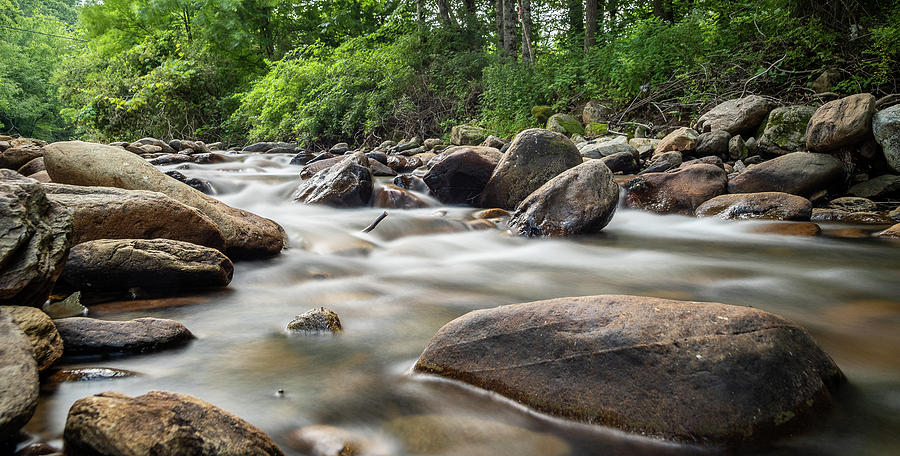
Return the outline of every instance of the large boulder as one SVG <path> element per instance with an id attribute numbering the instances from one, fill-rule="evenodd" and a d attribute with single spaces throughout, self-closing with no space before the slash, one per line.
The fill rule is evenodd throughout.
<path id="1" fill-rule="evenodd" d="M 844 186 L 847 175 L 846 169 L 841 161 L 829 155 L 824 154 L 801 152 L 796 152 L 781 156 L 751 167 L 731 180 L 727 186 L 730 193 L 782 192 L 809 197 L 821 191 L 839 189 Z"/>
<path id="2" fill-rule="evenodd" d="M 11 443 L 18 432 L 31 418 L 37 406 L 39 390 L 39 376 L 32 346 L 28 338 L 5 310 L 0 310 L 0 337 L 2 341 L 0 345 L 0 451 L 4 450 Z"/>
<path id="3" fill-rule="evenodd" d="M 866 198 L 874 200 L 895 200 L 900 199 L 900 175 L 885 174 L 854 185 L 848 191 L 849 194 L 856 197 Z"/>
<path id="4" fill-rule="evenodd" d="M 431 340 L 414 367 L 415 371 L 456 379 L 498 393 L 545 413 L 582 422 L 616 427 L 631 432 L 683 441 L 739 444 L 748 441 L 764 441 L 794 431 L 832 403 L 832 393 L 844 377 L 839 369 L 802 328 L 773 314 L 756 309 L 713 303 L 688 302 L 644 297 L 607 295 L 549 300 L 473 311 L 445 325 Z"/>
<path id="5" fill-rule="evenodd" d="M 542 129 L 529 129 L 521 132 L 514 138 L 508 150 L 504 153 L 484 189 L 481 198 L 481 207 L 497 207 L 507 209 L 512 209 L 539 187 L 562 172 L 583 162 L 582 158 L 573 142 L 561 134 Z"/>
<path id="6" fill-rule="evenodd" d="M 179 322 L 171 320 L 152 318 L 143 318 L 127 321 L 111 321 L 80 317 L 74 317 L 54 320 L 55 325 L 64 344 L 64 355 L 71 356 L 109 355 L 128 353 L 145 353 L 184 345 L 194 339 L 193 334 Z"/>
<path id="7" fill-rule="evenodd" d="M 885 157 L 888 164 L 895 172 L 900 173 L 900 104 L 898 104 L 878 112 L 874 115 L 872 124 L 874 136 L 876 140 L 881 146 Z"/>
<path id="8" fill-rule="evenodd" d="M 44 151 L 42 147 L 33 145 L 21 145 L 23 146 L 12 147 L 0 152 L 0 168 L 6 168 L 16 170 L 33 160 L 43 156 Z"/>
<path id="9" fill-rule="evenodd" d="M 714 165 L 700 163 L 669 172 L 643 174 L 623 184 L 625 205 L 629 207 L 642 209 L 663 214 L 676 213 L 688 215 L 693 215 L 696 208 L 706 201 L 725 192 L 727 181 L 727 173 L 721 168 Z"/>
<path id="10" fill-rule="evenodd" d="M 578 135 L 584 135 L 585 132 L 584 127 L 578 119 L 571 115 L 562 113 L 551 115 L 546 124 L 547 130 L 553 131 L 567 136 Z"/>
<path id="11" fill-rule="evenodd" d="M 619 189 L 609 168 L 598 160 L 590 160 L 582 164 L 568 169 L 544 184 L 519 204 L 509 223 L 510 229 L 518 234 L 531 237 L 544 236 L 560 237 L 598 232 L 607 225 L 615 212 L 619 195 Z"/>
<path id="12" fill-rule="evenodd" d="M 854 95 L 826 103 L 817 110 L 810 120 L 806 133 L 806 143 L 808 150 L 818 152 L 831 152 L 855 144 L 866 138 L 871 130 L 873 116 L 875 112 L 875 98 L 872 94 L 865 93 Z"/>
<path id="13" fill-rule="evenodd" d="M 195 208 L 185 205 L 162 193 L 137 190 L 127 190 L 111 187 L 88 187 L 59 184 L 44 184 L 43 188 L 51 202 L 65 207 L 73 213 L 74 226 L 72 243 L 76 244 L 99 239 L 149 239 L 162 238 L 188 242 L 221 250 L 225 248 L 224 237 L 214 221 Z"/>
<path id="14" fill-rule="evenodd" d="M 64 432 L 66 454 L 71 456 L 94 455 L 139 456 L 152 455 L 165 456 L 190 455 L 249 456 L 282 455 L 281 450 L 265 433 L 234 415 L 211 404 L 188 395 L 161 391 L 151 391 L 144 395 L 133 397 L 113 392 L 102 393 L 76 401 L 69 410 Z"/>
<path id="15" fill-rule="evenodd" d="M 764 97 L 756 95 L 751 95 L 742 98 L 729 100 L 719 104 L 699 118 L 696 126 L 697 130 L 704 132 L 716 130 L 725 130 L 732 134 L 756 129 L 774 107 L 774 103 Z"/>
<path id="16" fill-rule="evenodd" d="M 65 208 L 48 200 L 39 182 L 6 169 L 0 169 L 0 238 L 0 304 L 35 306 L 43 305 L 61 271 L 69 249 L 72 232 L 72 216 Z"/>
<path id="17" fill-rule="evenodd" d="M 696 211 L 696 216 L 707 217 L 713 216 L 725 219 L 761 219 L 795 221 L 809 221 L 812 211 L 812 203 L 807 199 L 799 196 L 778 192 L 765 192 L 761 193 L 726 194 L 718 196 L 707 201 L 699 206 Z"/>
<path id="18" fill-rule="evenodd" d="M 773 109 L 760 129 L 760 133 L 757 143 L 757 150 L 773 155 L 781 155 L 804 150 L 806 145 L 806 132 L 808 124 L 816 109 L 809 106 L 786 106 Z"/>
<path id="19" fill-rule="evenodd" d="M 356 207 L 369 205 L 374 189 L 374 178 L 371 171 L 368 158 L 360 151 L 345 158 L 339 163 L 317 172 L 314 176 L 302 182 L 290 197 L 295 201 L 307 204 L 320 204 L 335 207 Z"/>
<path id="20" fill-rule="evenodd" d="M 38 308 L 25 306 L 0 306 L 0 312 L 8 314 L 28 338 L 32 346 L 36 363 L 39 371 L 45 370 L 63 355 L 63 342 L 51 318 Z"/>
<path id="21" fill-rule="evenodd" d="M 491 147 L 463 146 L 449 148 L 434 159 L 440 161 L 430 169 L 423 179 L 433 195 L 444 204 L 476 204 L 479 197 L 497 165 L 502 155 L 499 150 Z"/>
<path id="22" fill-rule="evenodd" d="M 451 128 L 451 143 L 454 145 L 467 145 L 476 146 L 482 143 L 488 136 L 487 131 L 483 128 L 472 125 L 458 125 Z"/>
<path id="23" fill-rule="evenodd" d="M 285 233 L 277 223 L 240 209 L 233 208 L 163 173 L 139 157 L 120 148 L 77 141 L 52 143 L 45 148 L 44 158 L 47 170 L 54 182 L 74 185 L 115 187 L 133 190 L 147 190 L 160 192 L 203 213 L 217 224 L 225 240 L 226 254 L 235 259 L 266 257 L 279 254 L 285 246 Z"/>
<path id="24" fill-rule="evenodd" d="M 67 263 L 59 280 L 59 286 L 84 292 L 124 292 L 136 288 L 146 291 L 175 291 L 185 289 L 228 286 L 233 274 L 233 265 L 225 255 L 214 249 L 185 242 L 162 239 L 139 240 L 121 239 L 117 240 L 97 240 L 78 244 L 71 249 Z"/>

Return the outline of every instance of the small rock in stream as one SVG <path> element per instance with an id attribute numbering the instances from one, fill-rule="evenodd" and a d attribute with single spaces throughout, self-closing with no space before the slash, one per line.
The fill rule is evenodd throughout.
<path id="1" fill-rule="evenodd" d="M 342 326 L 337 313 L 323 307 L 310 310 L 302 314 L 296 316 L 287 326 L 287 331 L 291 333 L 327 333 L 336 334 L 342 332 Z"/>
<path id="2" fill-rule="evenodd" d="M 80 317 L 73 317 L 56 320 L 54 322 L 63 342 L 65 356 L 104 355 L 127 353 L 144 353 L 184 345 L 195 338 L 191 332 L 180 323 L 172 320 L 153 318 L 143 318 L 127 321 L 111 321 Z"/>

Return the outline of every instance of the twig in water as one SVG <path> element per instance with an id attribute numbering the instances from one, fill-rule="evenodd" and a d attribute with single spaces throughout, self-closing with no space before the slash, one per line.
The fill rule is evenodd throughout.
<path id="1" fill-rule="evenodd" d="M 371 224 L 361 231 L 364 233 L 367 233 L 373 230 L 383 219 L 387 217 L 388 214 L 387 211 L 384 211 L 383 214 L 379 215 Z"/>

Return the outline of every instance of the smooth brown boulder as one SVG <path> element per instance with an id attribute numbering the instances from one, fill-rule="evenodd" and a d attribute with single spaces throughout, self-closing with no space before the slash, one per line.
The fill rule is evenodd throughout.
<path id="1" fill-rule="evenodd" d="M 681 127 L 665 136 L 654 149 L 653 156 L 657 156 L 667 152 L 676 151 L 680 152 L 693 150 L 697 147 L 699 140 L 699 135 L 697 131 L 687 127 Z"/>
<path id="2" fill-rule="evenodd" d="M 111 321 L 80 317 L 73 317 L 53 320 L 63 342 L 65 356 L 111 355 L 115 354 L 152 352 L 183 345 L 194 339 L 193 334 L 179 322 L 171 320 L 154 318 L 143 318 L 127 321 Z"/>
<path id="3" fill-rule="evenodd" d="M 360 151 L 349 156 L 344 157 L 341 161 L 317 172 L 310 178 L 301 182 L 290 198 L 295 201 L 306 204 L 318 204 L 342 208 L 369 206 L 374 188 L 374 180 L 370 167 L 368 158 Z M 315 162 L 308 167 L 320 162 Z"/>
<path id="4" fill-rule="evenodd" d="M 27 178 L 7 169 L 0 169 L 0 304 L 39 306 L 43 305 L 62 270 L 69 249 L 72 232 L 72 215 L 65 208 L 48 200 L 41 186 L 37 181 Z"/>
<path id="5" fill-rule="evenodd" d="M 133 397 L 113 392 L 105 392 L 76 401 L 70 408 L 64 431 L 66 454 L 70 456 L 95 455 L 140 456 L 171 456 L 194 455 L 240 456 L 282 455 L 281 450 L 265 433 L 234 415 L 211 404 L 188 395 L 161 391 L 151 391 L 144 395 Z"/>
<path id="6" fill-rule="evenodd" d="M 709 164 L 696 164 L 670 172 L 654 173 L 643 174 L 623 184 L 625 205 L 628 207 L 642 209 L 663 214 L 677 213 L 693 216 L 695 209 L 708 200 L 725 192 L 727 181 L 727 175 L 722 168 Z"/>
<path id="7" fill-rule="evenodd" d="M 546 300 L 470 312 L 439 329 L 418 360 L 413 370 L 459 380 L 500 394 L 545 413 L 587 423 L 617 427 L 625 431 L 683 441 L 739 445 L 748 441 L 768 441 L 804 426 L 832 403 L 832 393 L 844 379 L 840 370 L 802 328 L 775 315 L 757 309 L 714 303 L 688 302 L 646 297 L 608 295 Z"/>
<path id="8" fill-rule="evenodd" d="M 785 192 L 805 197 L 809 197 L 821 191 L 828 190 L 838 190 L 844 188 L 847 172 L 842 162 L 832 156 L 824 154 L 800 152 L 795 152 L 778 157 L 751 167 L 745 171 L 731 179 L 728 184 L 728 193 Z"/>
<path id="9" fill-rule="evenodd" d="M 29 162 L 35 159 L 43 156 L 44 151 L 42 147 L 33 145 L 23 145 L 12 147 L 0 152 L 0 168 L 6 168 L 16 170 L 27 164 Z"/>
<path id="10" fill-rule="evenodd" d="M 872 119 L 875 113 L 875 98 L 872 94 L 864 93 L 850 96 L 824 104 L 817 110 L 810 120 L 806 132 L 806 143 L 808 150 L 816 152 L 828 152 L 852 145 L 871 135 L 872 127 Z"/>
<path id="11" fill-rule="evenodd" d="M 31 160 L 19 168 L 17 171 L 20 174 L 27 176 L 40 172 L 45 171 L 45 167 L 43 161 L 43 157 L 38 157 Z"/>
<path id="12" fill-rule="evenodd" d="M 761 193 L 731 194 L 721 195 L 707 201 L 698 207 L 695 214 L 700 217 L 717 217 L 725 219 L 760 219 L 794 221 L 809 221 L 812 211 L 812 204 L 808 199 L 798 196 L 780 192 L 763 192 Z"/>
<path id="13" fill-rule="evenodd" d="M 507 209 L 513 209 L 529 195 L 545 183 L 562 172 L 583 162 L 580 153 L 572 141 L 561 134 L 542 129 L 528 129 L 517 134 L 494 170 L 484 189 L 480 199 L 481 207 L 497 207 Z"/>
<path id="14" fill-rule="evenodd" d="M 217 224 L 225 240 L 226 254 L 236 259 L 268 257 L 279 254 L 285 246 L 285 233 L 277 223 L 240 209 L 233 208 L 163 173 L 141 158 L 121 148 L 77 141 L 52 143 L 44 149 L 44 163 L 53 182 L 73 185 L 115 187 L 131 190 L 147 190 L 160 192 L 203 213 Z"/>
<path id="15" fill-rule="evenodd" d="M 99 239 L 151 239 L 162 238 L 188 242 L 221 250 L 225 249 L 225 240 L 218 226 L 208 217 L 198 210 L 183 204 L 159 192 L 128 190 L 110 187 L 87 187 L 59 184 L 44 184 L 43 188 L 49 200 L 72 211 L 74 223 L 72 244 L 76 244 Z"/>
<path id="16" fill-rule="evenodd" d="M 78 244 L 71 249 L 67 263 L 59 280 L 59 285 L 65 288 L 86 292 L 127 292 L 133 288 L 149 291 L 173 291 L 189 289 L 227 286 L 233 277 L 233 265 L 225 255 L 214 249 L 185 242 L 165 239 L 136 240 L 131 239 L 115 240 L 97 240 Z"/>
<path id="17" fill-rule="evenodd" d="M 774 107 L 774 103 L 761 96 L 752 95 L 741 98 L 728 100 L 716 106 L 699 118 L 696 127 L 699 132 L 706 132 L 716 130 L 725 130 L 734 135 L 742 131 L 756 129 Z"/>
<path id="18" fill-rule="evenodd" d="M 31 418 L 37 406 L 39 390 L 39 377 L 32 346 L 27 337 L 7 312 L 0 310 L 0 378 L 0 451 L 10 444 L 18 432 Z"/>
<path id="19" fill-rule="evenodd" d="M 19 327 L 28 338 L 33 348 L 35 360 L 39 371 L 45 370 L 63 355 L 63 342 L 51 318 L 42 311 L 34 307 L 22 306 L 0 306 L 0 312 L 7 313 Z"/>
<path id="20" fill-rule="evenodd" d="M 567 170 L 547 182 L 521 202 L 509 222 L 510 231 L 529 237 L 549 236 L 554 237 L 568 236 L 592 233 L 602 230 L 611 220 L 615 212 L 619 197 L 619 189 L 609 168 L 599 160 L 591 160 Z"/>
<path id="21" fill-rule="evenodd" d="M 456 146 L 448 149 L 435 157 L 436 164 L 425 175 L 423 179 L 433 195 L 441 202 L 445 204 L 465 204 L 472 205 L 477 204 L 479 197 L 492 175 L 502 156 L 499 150 L 492 147 L 468 146 Z"/>

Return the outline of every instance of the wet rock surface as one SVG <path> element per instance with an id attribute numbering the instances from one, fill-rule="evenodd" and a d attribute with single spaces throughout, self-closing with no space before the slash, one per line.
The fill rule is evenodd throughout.
<path id="1" fill-rule="evenodd" d="M 274 442 L 262 431 L 232 414 L 210 404 L 188 395 L 159 391 L 151 391 L 144 395 L 133 397 L 113 392 L 102 393 L 76 401 L 69 411 L 64 434 L 67 454 L 74 456 L 104 454 L 127 456 L 150 455 L 207 455 L 238 456 L 279 455 L 283 454 Z"/>
<path id="2" fill-rule="evenodd" d="M 804 197 L 778 192 L 764 192 L 762 193 L 732 194 L 721 195 L 713 198 L 700 205 L 696 211 L 696 216 L 707 217 L 712 216 L 727 219 L 761 219 L 795 221 L 809 221 L 812 213 L 812 203 Z"/>
<path id="3" fill-rule="evenodd" d="M 730 444 L 767 439 L 795 430 L 832 403 L 832 393 L 844 379 L 840 370 L 803 329 L 775 315 L 752 308 L 641 297 L 608 295 L 554 299 L 471 312 L 443 326 L 416 362 L 415 371 L 451 378 L 499 393 L 545 413 L 584 422 L 613 426 L 628 431 L 680 440 Z"/>
<path id="4" fill-rule="evenodd" d="M 356 153 L 348 157 L 342 157 L 341 161 L 317 172 L 311 177 L 300 184 L 291 197 L 294 201 L 306 204 L 320 204 L 335 207 L 356 207 L 369 205 L 374 189 L 373 178 L 368 159 L 363 153 Z"/>
<path id="5" fill-rule="evenodd" d="M 38 372 L 33 349 L 28 337 L 24 334 L 7 311 L 0 309 L 0 335 L 2 339 L 0 346 L 0 451 L 11 444 L 16 434 L 31 418 L 37 406 L 38 400 Z"/>
<path id="6" fill-rule="evenodd" d="M 592 160 L 569 169 L 544 184 L 520 203 L 509 222 L 509 226 L 512 231 L 521 235 L 530 237 L 551 236 L 567 236 L 597 232 L 607 225 L 615 212 L 619 197 L 619 187 L 613 179 L 611 170 L 598 160 Z"/>
<path id="7" fill-rule="evenodd" d="M 693 215 L 696 208 L 706 201 L 725 192 L 727 183 L 727 176 L 724 170 L 714 165 L 706 164 L 697 164 L 669 172 L 644 174 L 623 184 L 624 192 L 623 197 L 627 207 L 643 209 L 663 214 L 674 213 Z"/>
<path id="8" fill-rule="evenodd" d="M 172 320 L 153 318 L 143 318 L 127 321 L 112 321 L 81 317 L 74 317 L 55 320 L 53 321 L 64 343 L 64 356 L 115 355 L 129 353 L 143 353 L 181 346 L 194 339 L 193 334 L 180 323 Z"/>
<path id="9" fill-rule="evenodd" d="M 230 283 L 233 273 L 233 265 L 225 255 L 214 249 L 184 242 L 164 239 L 140 240 L 125 239 L 121 240 L 97 240 L 79 244 L 71 249 L 68 260 L 60 279 L 60 286 L 84 292 L 125 292 L 136 287 L 144 290 L 167 291 L 226 286 Z"/>
<path id="10" fill-rule="evenodd" d="M 69 211 L 48 199 L 39 183 L 32 179 L 26 178 L 10 170 L 0 169 L 0 247 L 0 304 L 40 306 L 45 302 L 65 262 L 72 236 L 72 217 Z"/>
<path id="11" fill-rule="evenodd" d="M 477 204 L 478 199 L 492 175 L 502 155 L 497 149 L 490 147 L 479 147 L 457 146 L 442 152 L 441 156 L 437 157 L 440 161 L 431 168 L 422 178 L 436 199 L 445 204 Z"/>
<path id="12" fill-rule="evenodd" d="M 332 310 L 321 307 L 316 309 L 313 309 L 296 316 L 287 326 L 288 331 L 294 333 L 330 333 L 335 334 L 343 331 L 339 316 Z"/>

